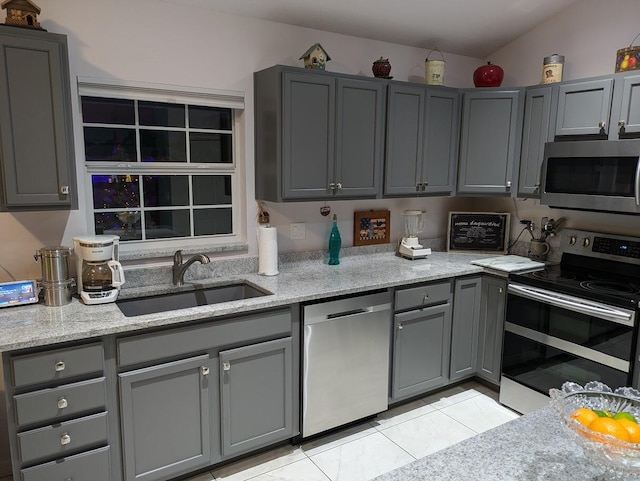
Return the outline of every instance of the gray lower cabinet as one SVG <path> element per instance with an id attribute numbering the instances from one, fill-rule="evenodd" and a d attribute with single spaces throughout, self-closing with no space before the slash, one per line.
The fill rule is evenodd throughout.
<path id="1" fill-rule="evenodd" d="M 540 198 L 541 168 L 544 157 L 544 143 L 554 141 L 555 125 L 555 113 L 557 109 L 557 87 L 548 85 L 527 88 L 525 94 L 525 100 L 522 145 L 520 156 L 518 183 L 518 197 L 531 197 Z"/>
<path id="2" fill-rule="evenodd" d="M 515 167 L 519 156 L 522 128 L 522 111 L 524 100 L 523 88 L 511 89 L 471 89 L 463 91 L 463 99 L 457 193 L 467 195 L 497 195 L 508 196 L 514 194 L 516 190 L 518 168 Z"/>
<path id="3" fill-rule="evenodd" d="M 211 403 L 215 396 L 217 369 L 209 355 L 205 354 L 119 374 L 121 406 L 121 425 L 123 448 L 125 481 L 139 480 L 143 481 L 164 480 L 211 464 L 212 456 L 210 415 L 218 409 Z"/>
<path id="4" fill-rule="evenodd" d="M 455 173 L 459 135 L 460 104 L 458 90 L 441 87 L 428 87 L 395 83 L 391 83 L 388 88 L 387 97 L 387 132 L 384 195 L 449 195 L 454 191 Z"/>
<path id="5" fill-rule="evenodd" d="M 504 322 L 506 301 L 507 283 L 506 279 L 490 276 L 482 276 L 482 295 L 480 313 L 478 339 L 477 376 L 498 385 L 500 379 Z"/>
<path id="6" fill-rule="evenodd" d="M 611 110 L 614 81 L 613 76 L 603 78 L 564 82 L 559 87 L 559 94 L 555 133 L 555 137 L 580 136 L 594 136 L 602 138 L 607 138 L 609 131 L 609 121 Z"/>
<path id="7" fill-rule="evenodd" d="M 292 355 L 292 338 L 289 337 L 220 352 L 220 382 L 222 445 L 223 458 L 234 456 L 293 436 Z"/>
<path id="8" fill-rule="evenodd" d="M 449 379 L 453 382 L 475 375 L 478 349 L 478 335 L 481 303 L 482 279 L 479 275 L 468 278 L 455 279 L 452 321 L 450 370 Z"/>
<path id="9" fill-rule="evenodd" d="M 4 210 L 31 210 L 52 208 L 63 209 L 77 208 L 76 184 L 67 46 L 66 36 L 37 30 L 0 25 L 0 147 L 1 205 Z"/>
<path id="10" fill-rule="evenodd" d="M 256 197 L 263 200 L 276 201 L 340 198 L 374 198 L 380 195 L 382 180 L 382 168 L 384 133 L 385 84 L 380 80 L 279 66 L 254 73 L 255 110 L 256 180 Z"/>

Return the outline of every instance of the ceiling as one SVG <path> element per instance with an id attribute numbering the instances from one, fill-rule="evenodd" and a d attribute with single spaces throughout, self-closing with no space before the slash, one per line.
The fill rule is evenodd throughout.
<path id="1" fill-rule="evenodd" d="M 579 0 L 395 0 L 391 1 L 369 0 L 325 0 L 321 1 L 301 0 L 166 0 L 175 3 L 209 8 L 225 13 L 246 16 L 353 36 L 427 49 L 437 46 L 441 51 L 483 59 L 540 23 L 560 12 Z"/>

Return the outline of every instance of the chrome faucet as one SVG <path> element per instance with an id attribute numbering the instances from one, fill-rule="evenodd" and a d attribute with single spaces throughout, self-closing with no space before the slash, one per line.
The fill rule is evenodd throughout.
<path id="1" fill-rule="evenodd" d="M 191 257 L 185 262 L 183 264 L 182 250 L 178 250 L 174 253 L 173 260 L 173 265 L 172 269 L 173 275 L 173 284 L 181 287 L 184 283 L 184 275 L 186 271 L 193 263 L 198 262 L 205 264 L 210 262 L 209 256 L 202 254 L 196 254 Z"/>

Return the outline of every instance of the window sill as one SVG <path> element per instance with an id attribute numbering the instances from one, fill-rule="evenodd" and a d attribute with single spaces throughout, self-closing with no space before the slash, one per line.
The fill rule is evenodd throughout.
<path id="1" fill-rule="evenodd" d="M 228 244 L 201 246 L 193 246 L 181 248 L 183 255 L 190 255 L 203 253 L 212 256 L 218 256 L 226 254 L 246 254 L 248 251 L 248 244 L 244 243 L 232 243 Z M 162 248 L 161 249 L 132 251 L 126 252 L 120 251 L 119 260 L 125 264 L 136 264 L 136 261 L 145 261 L 153 259 L 166 258 L 172 257 L 178 248 Z"/>

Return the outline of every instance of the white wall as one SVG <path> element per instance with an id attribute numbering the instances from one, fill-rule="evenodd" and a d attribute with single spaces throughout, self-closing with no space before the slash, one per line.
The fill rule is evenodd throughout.
<path id="1" fill-rule="evenodd" d="M 41 25 L 49 31 L 68 35 L 70 70 L 74 91 L 76 76 L 82 76 L 244 91 L 246 108 L 243 115 L 246 163 L 246 213 L 250 253 L 256 253 L 253 147 L 253 110 L 252 73 L 275 64 L 302 66 L 298 58 L 312 44 L 320 42 L 332 57 L 326 70 L 337 72 L 371 76 L 371 63 L 381 56 L 388 57 L 392 65 L 391 75 L 400 80 L 420 80 L 424 75 L 425 50 L 257 20 L 221 14 L 208 9 L 193 7 L 178 7 L 171 3 L 159 0 L 39 0 Z M 84 171 L 81 122 L 77 98 L 73 97 L 73 105 L 77 169 L 80 179 L 79 186 L 80 210 L 70 212 L 0 213 L 0 263 L 17 278 L 39 277 L 40 268 L 31 255 L 45 245 L 72 245 L 71 237 L 89 232 L 82 175 Z M 305 241 L 290 242 L 281 233 L 283 250 L 301 250 L 321 248 L 324 224 L 316 220 L 317 206 L 300 203 L 286 206 L 272 206 L 271 210 L 279 232 L 287 232 L 290 221 L 309 221 L 309 235 Z M 472 87 L 472 73 L 482 60 L 445 53 L 446 61 L 445 84 L 456 87 Z M 441 214 L 447 199 L 433 199 L 416 204 L 436 214 L 437 223 L 427 235 L 443 235 Z M 409 201 L 359 203 L 357 208 L 379 208 L 383 205 L 394 210 L 392 221 L 400 216 L 395 214 Z M 350 218 L 354 209 L 347 201 L 333 204 L 342 219 Z M 0 282 L 10 279 L 0 268 Z"/>

